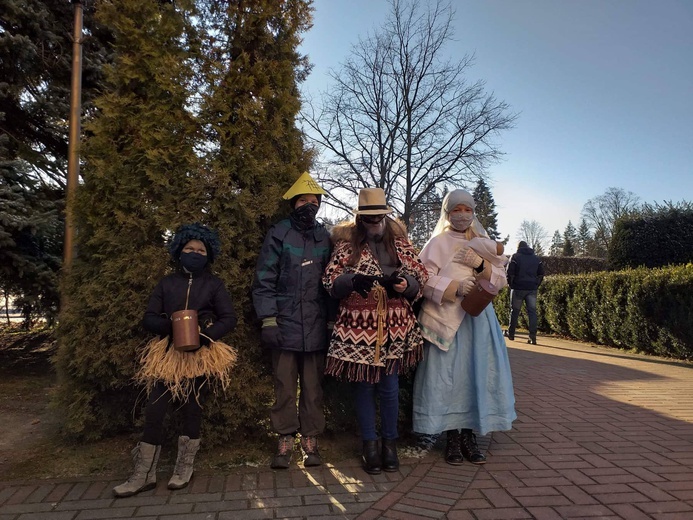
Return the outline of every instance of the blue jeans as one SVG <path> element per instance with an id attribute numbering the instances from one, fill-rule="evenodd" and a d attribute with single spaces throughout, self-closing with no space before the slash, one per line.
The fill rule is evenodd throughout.
<path id="1" fill-rule="evenodd" d="M 537 290 L 521 290 L 511 289 L 511 312 L 510 325 L 508 329 L 508 336 L 513 337 L 517 326 L 518 319 L 522 306 L 523 302 L 525 303 L 529 320 L 529 338 L 536 341 L 537 327 L 536 300 L 537 300 Z"/>
<path id="2" fill-rule="evenodd" d="M 380 401 L 381 433 L 383 439 L 398 439 L 398 433 L 397 424 L 399 408 L 399 377 L 396 368 L 395 373 L 390 375 L 382 374 L 379 383 L 374 383 L 359 382 L 354 384 L 355 390 L 355 407 L 363 441 L 377 440 L 376 423 L 376 406 L 375 397 L 377 392 Z"/>

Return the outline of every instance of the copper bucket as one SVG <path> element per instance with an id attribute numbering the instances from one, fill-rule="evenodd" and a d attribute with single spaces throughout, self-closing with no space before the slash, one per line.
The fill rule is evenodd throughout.
<path id="1" fill-rule="evenodd" d="M 198 320 L 198 314 L 196 310 L 183 310 L 172 313 L 173 344 L 176 350 L 181 351 L 190 351 L 200 348 Z"/>
<path id="2" fill-rule="evenodd" d="M 461 306 L 466 312 L 472 316 L 478 316 L 484 309 L 498 294 L 498 289 L 488 281 L 484 279 L 479 279 L 472 289 L 464 298 L 461 302 Z"/>

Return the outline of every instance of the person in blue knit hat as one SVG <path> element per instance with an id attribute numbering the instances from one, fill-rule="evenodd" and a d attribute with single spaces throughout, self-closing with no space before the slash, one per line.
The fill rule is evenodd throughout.
<path id="1" fill-rule="evenodd" d="M 186 487 L 192 477 L 194 458 L 200 446 L 200 432 L 204 402 L 211 386 L 219 383 L 224 390 L 230 381 L 230 372 L 236 361 L 236 351 L 219 340 L 236 327 L 237 319 L 231 298 L 222 280 L 211 272 L 211 265 L 222 249 L 217 233 L 200 223 L 182 225 L 174 235 L 168 249 L 176 270 L 159 281 L 150 297 L 143 319 L 143 326 L 147 331 L 156 335 L 145 347 L 140 357 L 140 367 L 135 379 L 146 387 L 149 395 L 145 413 L 145 424 L 142 439 L 133 450 L 135 465 L 132 475 L 123 483 L 112 489 L 115 497 L 127 497 L 156 486 L 156 469 L 163 439 L 163 422 L 170 403 L 175 402 L 183 417 L 181 434 L 178 439 L 178 454 L 173 474 L 168 484 L 168 489 L 180 489 Z M 174 348 L 172 314 L 182 310 L 196 311 L 199 327 L 199 347 L 184 351 Z"/>

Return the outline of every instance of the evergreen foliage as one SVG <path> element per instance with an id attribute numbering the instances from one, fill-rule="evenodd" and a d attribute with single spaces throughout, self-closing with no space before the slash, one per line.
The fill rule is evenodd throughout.
<path id="1" fill-rule="evenodd" d="M 684 203 L 678 206 L 670 204 L 666 206 L 646 206 L 638 216 L 620 219 L 616 222 L 608 253 L 609 264 L 615 269 L 630 267 L 659 267 L 676 264 L 683 264 L 693 262 L 693 208 L 690 203 Z"/>
<path id="2" fill-rule="evenodd" d="M 563 236 L 563 245 L 562 256 L 575 256 L 575 246 L 577 243 L 577 232 L 571 221 L 569 221 L 564 231 Z"/>
<path id="3" fill-rule="evenodd" d="M 58 272 L 61 267 L 64 224 L 62 212 L 67 161 L 74 5 L 62 0 L 0 0 L 0 19 L 0 151 L 2 223 L 1 235 L 2 289 L 12 294 L 24 314 L 26 326 L 40 316 L 52 323 L 58 312 Z M 101 65 L 108 57 L 103 43 L 109 39 L 109 33 L 93 21 L 93 2 L 84 7 L 85 24 L 90 28 L 83 42 L 82 83 L 82 101 L 84 112 L 89 113 L 92 99 L 101 80 Z"/>
<path id="4" fill-rule="evenodd" d="M 606 259 L 590 257 L 548 256 L 542 256 L 542 261 L 547 275 L 560 274 L 584 274 L 588 273 L 608 270 L 608 264 Z"/>
<path id="5" fill-rule="evenodd" d="M 61 313 L 57 362 L 60 379 L 58 401 L 64 411 L 66 433 L 93 438 L 126 428 L 130 424 L 137 391 L 129 384 L 135 369 L 135 350 L 144 344 L 146 337 L 139 324 L 151 290 L 165 271 L 169 258 L 164 248 L 164 233 L 184 221 L 202 220 L 197 190 L 204 186 L 190 174 L 198 171 L 198 160 L 192 148 L 199 129 L 185 107 L 189 98 L 185 86 L 190 73 L 181 43 L 185 25 L 182 15 L 171 6 L 132 0 L 101 2 L 97 16 L 114 28 L 114 64 L 107 67 L 104 93 L 96 102 L 99 115 L 85 128 L 90 136 L 83 148 L 83 184 L 78 191 L 76 211 L 78 255 L 63 284 L 67 302 Z"/>
<path id="6" fill-rule="evenodd" d="M 38 316 L 46 317 L 50 326 L 57 316 L 59 300 L 57 274 L 61 264 L 62 248 L 62 231 L 63 221 L 60 216 L 62 204 L 62 190 L 39 185 L 27 177 L 23 171 L 24 164 L 19 161 L 0 160 L 0 287 L 4 295 L 14 297 L 16 306 L 22 310 L 25 328 L 29 328 Z M 6 136 L 0 136 L 0 150 L 2 150 Z"/>
<path id="7" fill-rule="evenodd" d="M 537 308 L 539 331 L 584 341 L 661 356 L 689 360 L 693 358 L 693 264 L 653 269 L 643 268 L 612 272 L 596 272 L 592 274 L 547 276 L 538 293 Z M 503 288 L 494 305 L 501 321 L 508 323 L 508 290 Z M 524 309 L 520 316 L 520 324 L 526 328 L 527 318 Z"/>
<path id="8" fill-rule="evenodd" d="M 18 173 L 34 178 L 38 175 L 43 181 L 64 187 L 67 156 L 68 126 L 72 61 L 72 43 L 74 8 L 71 2 L 60 0 L 1 0 L 0 5 L 0 80 L 0 134 L 8 137 L 1 159 L 22 160 L 31 166 Z M 82 105 L 88 112 L 100 82 L 102 65 L 108 58 L 104 44 L 110 39 L 109 33 L 93 20 L 94 2 L 85 2 L 84 14 L 85 26 L 89 28 L 83 44 L 82 85 Z"/>
<path id="9" fill-rule="evenodd" d="M 217 266 L 232 290 L 240 321 L 234 340 L 241 348 L 237 368 L 238 382 L 230 391 L 231 399 L 214 401 L 210 406 L 214 421 L 208 421 L 205 426 L 214 426 L 215 441 L 228 441 L 236 438 L 239 430 L 258 435 L 266 421 L 272 397 L 271 383 L 258 339 L 258 325 L 249 294 L 257 257 L 268 227 L 289 210 L 289 204 L 280 197 L 303 172 L 310 168 L 312 157 L 305 149 L 301 132 L 294 125 L 300 106 L 298 84 L 308 73 L 307 59 L 297 53 L 301 33 L 309 27 L 311 16 L 307 0 L 279 2 L 271 0 L 210 2 L 210 9 L 203 17 L 210 46 L 205 49 L 203 69 L 209 85 L 215 85 L 202 93 L 200 106 L 205 139 L 215 144 L 205 156 L 205 171 L 209 178 L 207 214 L 227 246 Z"/>
<path id="10" fill-rule="evenodd" d="M 61 316 L 58 364 L 60 379 L 58 404 L 64 412 L 66 433 L 89 439 L 132 428 L 133 404 L 142 398 L 130 382 L 136 366 L 136 351 L 148 338 L 139 324 L 150 292 L 167 270 L 169 256 L 164 246 L 169 233 L 182 223 L 200 221 L 219 232 L 223 249 L 213 266 L 232 293 L 240 320 L 237 330 L 225 340 L 239 347 L 239 358 L 232 387 L 224 398 L 210 399 L 203 424 L 205 440 L 212 444 L 240 436 L 262 434 L 272 387 L 256 336 L 256 326 L 249 293 L 256 258 L 266 229 L 288 205 L 280 200 L 281 195 L 311 163 L 294 121 L 299 109 L 297 82 L 305 76 L 305 62 L 296 52 L 300 33 L 310 21 L 310 12 L 305 1 L 198 2 L 178 0 L 175 4 L 123 0 L 99 3 L 98 19 L 114 29 L 114 65 L 106 69 L 107 85 L 97 103 L 98 115 L 87 129 L 90 136 L 84 146 L 84 184 L 78 191 L 78 257 L 63 286 L 69 302 Z"/>
<path id="11" fill-rule="evenodd" d="M 500 237 L 498 230 L 497 214 L 495 202 L 490 189 L 482 178 L 479 180 L 472 194 L 476 204 L 475 214 L 479 221 L 486 230 L 490 238 L 497 241 Z"/>
<path id="12" fill-rule="evenodd" d="M 590 256 L 591 251 L 592 249 L 591 245 L 593 241 L 586 219 L 582 218 L 580 223 L 577 232 L 576 252 L 577 256 Z"/>
<path id="13" fill-rule="evenodd" d="M 562 236 L 558 230 L 556 230 L 553 235 L 552 240 L 549 251 L 549 256 L 561 256 L 563 251 L 563 247 L 564 245 Z"/>

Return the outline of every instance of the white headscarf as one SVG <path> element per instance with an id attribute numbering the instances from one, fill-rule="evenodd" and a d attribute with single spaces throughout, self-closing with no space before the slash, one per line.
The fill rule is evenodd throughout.
<path id="1" fill-rule="evenodd" d="M 432 236 L 436 236 L 444 232 L 448 229 L 452 227 L 449 218 L 450 212 L 458 205 L 464 205 L 475 211 L 476 204 L 472 195 L 468 192 L 462 189 L 456 189 L 451 191 L 444 197 L 441 208 L 441 213 L 439 219 Z M 488 238 L 488 234 L 478 220 L 475 215 L 472 223 L 470 227 L 476 236 Z"/>

